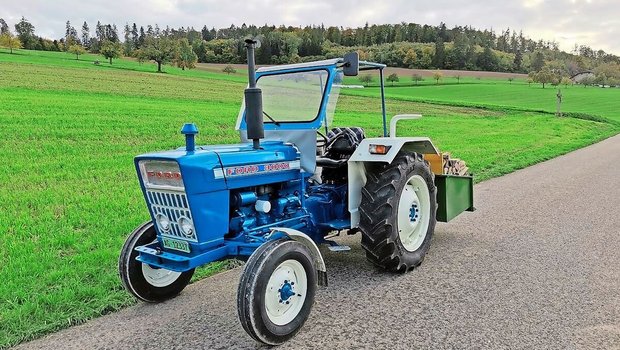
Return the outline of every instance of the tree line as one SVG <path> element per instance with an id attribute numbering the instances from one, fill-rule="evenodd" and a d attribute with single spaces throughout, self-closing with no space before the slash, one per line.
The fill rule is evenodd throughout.
<path id="1" fill-rule="evenodd" d="M 216 63 L 245 63 L 244 38 L 250 36 L 259 38 L 261 42 L 256 58 L 258 64 L 275 64 L 292 63 L 338 57 L 349 51 L 358 50 L 361 59 L 380 62 L 391 66 L 404 68 L 478 70 L 522 73 L 539 72 L 546 68 L 563 78 L 584 71 L 594 70 L 601 65 L 612 65 L 620 63 L 620 57 L 584 45 L 576 47 L 569 53 L 560 50 L 556 42 L 530 39 L 521 32 L 507 29 L 497 33 L 491 30 L 482 30 L 467 26 L 456 26 L 449 29 L 443 22 L 436 26 L 413 23 L 370 25 L 354 28 L 315 26 L 298 27 L 266 25 L 261 26 L 245 25 L 217 29 L 204 26 L 198 30 L 192 27 L 161 28 L 157 25 L 140 26 L 127 23 L 120 31 L 115 24 L 96 22 L 93 36 L 89 24 L 84 22 L 79 31 L 67 21 L 64 37 L 54 40 L 44 39 L 35 35 L 34 26 L 23 17 L 15 26 L 16 37 L 25 49 L 64 51 L 77 52 L 80 47 L 93 53 L 99 53 L 110 59 L 123 55 L 156 62 L 160 71 L 162 64 L 174 62 L 184 68 L 192 68 L 193 62 Z M 0 18 L 0 31 L 10 34 L 8 25 Z"/>

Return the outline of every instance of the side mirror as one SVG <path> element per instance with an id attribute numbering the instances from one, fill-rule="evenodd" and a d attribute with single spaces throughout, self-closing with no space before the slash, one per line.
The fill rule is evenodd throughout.
<path id="1" fill-rule="evenodd" d="M 344 57 L 343 74 L 346 76 L 357 76 L 359 73 L 359 56 L 357 52 L 351 52 L 344 55 Z"/>

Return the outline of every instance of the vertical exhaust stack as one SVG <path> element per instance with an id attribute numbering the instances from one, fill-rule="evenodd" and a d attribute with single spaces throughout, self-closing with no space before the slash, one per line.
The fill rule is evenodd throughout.
<path id="1" fill-rule="evenodd" d="M 198 130 L 197 126 L 193 123 L 188 123 L 184 124 L 181 130 L 181 134 L 185 135 L 186 147 L 186 152 L 191 153 L 195 151 L 195 135 L 198 134 Z"/>
<path id="2" fill-rule="evenodd" d="M 253 149 L 260 149 L 260 139 L 264 138 L 263 112 L 262 105 L 262 93 L 261 89 L 256 87 L 255 60 L 255 49 L 257 45 L 257 41 L 253 39 L 245 39 L 246 46 L 248 67 L 249 85 L 245 90 L 245 114 L 247 129 L 247 138 L 253 140 Z"/>

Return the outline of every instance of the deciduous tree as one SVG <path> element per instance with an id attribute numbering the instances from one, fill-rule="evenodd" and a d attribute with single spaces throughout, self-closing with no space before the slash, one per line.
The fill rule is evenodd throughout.
<path id="1" fill-rule="evenodd" d="M 0 37 L 0 47 L 4 47 L 9 49 L 11 54 L 12 54 L 14 49 L 18 49 L 22 47 L 22 44 L 20 40 L 16 37 L 10 34 L 10 32 L 6 32 L 8 33 L 1 34 Z"/>
<path id="2" fill-rule="evenodd" d="M 178 49 L 178 45 L 176 41 L 167 37 L 159 35 L 159 36 L 152 35 L 146 37 L 143 46 L 140 50 L 140 55 L 143 60 L 153 60 L 157 65 L 157 72 L 162 72 L 161 67 L 163 65 L 171 62 L 176 56 Z M 150 30 L 153 31 L 152 27 Z"/>
<path id="3" fill-rule="evenodd" d="M 594 83 L 594 77 L 590 76 L 585 76 L 587 77 L 582 78 L 579 83 L 583 85 L 584 87 L 585 88 L 590 85 L 593 85 Z"/>
<path id="4" fill-rule="evenodd" d="M 594 69 L 595 77 L 596 75 L 595 81 L 602 85 L 613 85 L 609 83 L 610 80 L 615 82 L 616 80 L 620 80 L 620 64 L 613 62 L 608 63 L 603 63 Z"/>
<path id="5" fill-rule="evenodd" d="M 426 46 L 422 48 L 422 55 L 419 57 L 418 62 L 418 66 L 421 68 L 425 69 L 432 68 L 432 62 L 433 52 L 432 54 L 433 49 L 430 47 Z"/>
<path id="6" fill-rule="evenodd" d="M 109 63 L 112 64 L 112 60 L 115 58 L 119 58 L 121 55 L 122 51 L 122 47 L 121 43 L 117 42 L 115 42 L 105 39 L 101 44 L 100 50 L 99 50 L 101 55 L 102 55 L 107 59 L 109 59 Z"/>
<path id="7" fill-rule="evenodd" d="M 81 45 L 77 44 L 70 45 L 67 52 L 71 53 L 76 55 L 76 60 L 79 60 L 79 56 L 85 53 L 86 53 L 86 49 Z"/>
<path id="8" fill-rule="evenodd" d="M 567 77 L 563 77 L 560 82 L 560 83 L 566 87 L 569 87 L 567 86 L 572 85 L 573 81 L 569 78 Z"/>
<path id="9" fill-rule="evenodd" d="M 396 73 L 391 73 L 387 78 L 387 80 L 389 83 L 390 81 L 393 87 L 394 83 L 399 81 L 399 78 L 397 74 Z"/>
<path id="10" fill-rule="evenodd" d="M 537 72 L 532 76 L 533 80 L 538 83 L 541 83 L 544 89 L 546 84 L 551 83 L 553 83 L 556 79 L 556 75 L 547 67 L 545 67 L 538 72 Z"/>
<path id="11" fill-rule="evenodd" d="M 443 77 L 443 73 L 438 70 L 433 73 L 433 78 L 438 86 L 439 82 Z"/>
<path id="12" fill-rule="evenodd" d="M 179 41 L 179 48 L 175 60 L 176 65 L 183 70 L 188 69 L 194 68 L 197 61 L 197 56 L 192 47 L 189 43 L 188 39 L 184 38 Z"/>
<path id="13" fill-rule="evenodd" d="M 408 49 L 403 59 L 403 64 L 407 66 L 409 68 L 415 68 L 415 67 L 417 60 L 417 55 L 414 49 Z"/>

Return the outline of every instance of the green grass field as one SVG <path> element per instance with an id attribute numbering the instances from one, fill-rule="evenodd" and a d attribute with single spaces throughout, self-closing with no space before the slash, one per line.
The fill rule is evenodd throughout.
<path id="1" fill-rule="evenodd" d="M 117 257 L 126 235 L 148 217 L 131 159 L 137 154 L 176 147 L 184 143 L 179 131 L 184 122 L 195 122 L 201 130 L 197 141 L 202 144 L 232 143 L 238 140 L 234 127 L 245 83 L 244 74 L 228 75 L 197 70 L 187 71 L 165 66 L 166 75 L 154 73 L 154 65 L 119 59 L 110 67 L 101 57 L 86 55 L 78 62 L 69 54 L 20 51 L 12 55 L 0 49 L 0 152 L 3 156 L 3 165 L 0 169 L 0 335 L 0 349 L 130 305 L 135 302 L 122 288 L 116 272 Z M 479 181 L 501 175 L 584 146 L 620 132 L 618 124 L 556 117 L 548 113 L 533 112 L 530 104 L 542 101 L 540 89 L 492 83 L 500 89 L 496 95 L 482 84 L 461 85 L 459 98 L 452 101 L 447 87 L 389 88 L 388 114 L 422 112 L 426 118 L 413 122 L 403 122 L 399 134 L 431 136 L 440 148 L 466 160 Z M 373 88 L 342 94 L 335 118 L 336 125 L 362 125 L 372 137 L 381 134 L 380 101 L 377 97 L 357 96 L 372 93 Z M 608 90 L 575 88 L 570 91 L 586 102 L 600 101 L 588 107 L 567 102 L 566 109 L 620 120 L 615 112 L 620 103 Z M 218 263 L 202 269 L 195 278 L 200 278 L 222 269 L 226 263 Z M 494 108 L 467 108 L 470 104 L 492 104 Z M 513 88 L 524 100 L 509 96 Z M 93 65 L 94 58 L 102 61 L 100 65 Z"/>
<path id="2" fill-rule="evenodd" d="M 557 97 L 558 87 L 562 92 L 562 111 L 588 114 L 606 118 L 620 122 L 620 88 L 606 88 L 575 86 L 563 86 L 555 87 L 548 84 L 544 90 L 540 84 L 529 84 L 521 80 L 514 80 L 511 85 L 508 81 L 496 80 L 478 80 L 469 78 L 461 80 L 460 85 L 451 80 L 438 86 L 433 82 L 425 81 L 426 85 L 416 86 L 392 86 L 387 83 L 386 96 L 391 98 L 409 101 L 424 102 L 496 109 L 513 109 L 527 111 L 542 111 L 555 113 L 557 106 Z M 375 96 L 378 92 L 377 86 L 364 89 L 347 90 L 347 94 L 362 96 Z"/>

